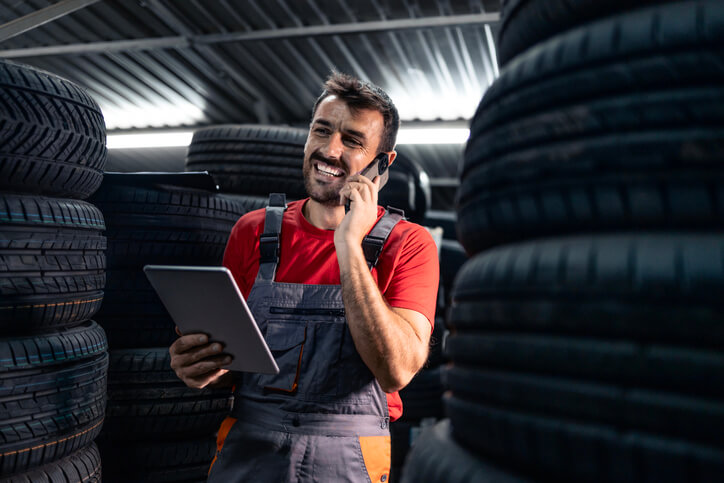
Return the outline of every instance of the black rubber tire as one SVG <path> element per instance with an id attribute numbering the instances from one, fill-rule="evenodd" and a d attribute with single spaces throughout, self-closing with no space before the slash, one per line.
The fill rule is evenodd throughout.
<path id="1" fill-rule="evenodd" d="M 423 220 L 422 225 L 428 227 L 439 227 L 443 228 L 443 239 L 448 240 L 457 241 L 456 236 L 456 230 L 457 216 L 455 212 L 451 210 L 447 211 L 441 210 L 428 210 L 425 215 L 425 219 Z"/>
<path id="2" fill-rule="evenodd" d="M 104 303 L 95 319 L 106 328 L 112 349 L 166 346 L 175 340 L 174 323 L 141 270 L 145 264 L 200 265 L 221 265 L 225 246 L 231 229 L 241 215 L 248 211 L 241 201 L 203 190 L 149 183 L 140 176 L 129 176 L 123 180 L 114 179 L 104 183 L 92 199 L 103 211 L 106 219 L 108 243 L 107 257 L 108 261 L 107 281 Z"/>
<path id="3" fill-rule="evenodd" d="M 0 191 L 24 192 L 71 198 L 85 198 L 95 191 L 101 182 L 107 158 L 105 125 L 99 106 L 82 88 L 67 80 L 33 67 L 0 59 L 0 167 Z"/>
<path id="4" fill-rule="evenodd" d="M 458 444 L 451 436 L 450 420 L 444 420 L 433 426 L 425 429 L 416 440 L 408 456 L 403 469 L 402 483 L 523 483 L 532 481 L 497 467 Z"/>
<path id="5" fill-rule="evenodd" d="M 400 481 L 400 477 L 405 458 L 409 451 L 410 447 L 411 432 L 414 423 L 397 420 L 390 423 L 391 451 L 391 467 L 389 481 L 393 483 Z"/>
<path id="6" fill-rule="evenodd" d="M 606 232 L 631 229 L 698 229 L 724 225 L 724 196 L 721 160 L 724 155 L 724 111 L 718 108 L 724 101 L 724 52 L 724 3 L 713 1 L 695 1 L 658 6 L 615 17 L 552 39 L 519 59 L 487 91 L 472 122 L 458 200 L 458 238 L 471 255 L 490 246 L 521 239 L 580 232 Z"/>
<path id="7" fill-rule="evenodd" d="M 403 467 L 408 454 L 412 445 L 414 445 L 417 439 L 422 432 L 439 421 L 437 418 L 426 418 L 416 421 L 408 421 L 403 418 L 395 421 L 390 424 L 391 447 L 391 467 L 389 477 L 390 483 L 397 483 L 401 480 L 403 473 Z"/>
<path id="8" fill-rule="evenodd" d="M 107 273 L 108 284 L 105 289 L 106 295 L 102 309 L 98 316 L 108 335 L 109 346 L 114 349 L 121 349 L 145 347 L 169 347 L 178 337 L 174 329 L 175 324 L 145 275 L 140 269 L 109 269 Z"/>
<path id="9" fill-rule="evenodd" d="M 420 371 L 405 388 L 400 391 L 400 396 L 403 403 L 403 415 L 401 420 L 408 421 L 415 421 L 425 418 L 439 418 L 443 417 L 442 396 L 444 389 L 442 382 L 442 366 Z"/>
<path id="10" fill-rule="evenodd" d="M 222 191 L 232 193 L 266 196 L 272 192 L 282 192 L 287 194 L 288 199 L 300 199 L 306 196 L 302 171 L 305 145 L 308 130 L 279 126 L 249 125 L 226 125 L 197 130 L 194 134 L 186 160 L 186 171 L 207 171 L 212 175 Z"/>
<path id="11" fill-rule="evenodd" d="M 28 472 L 3 478 L 3 483 L 101 483 L 101 458 L 96 444 L 92 442 L 75 452 L 55 462 L 44 465 Z"/>
<path id="12" fill-rule="evenodd" d="M 497 52 L 498 62 L 501 67 L 507 64 L 517 55 L 536 44 L 545 40 L 557 34 L 591 21 L 631 9 L 640 8 L 653 3 L 665 3 L 666 0 L 641 0 L 633 4 L 625 0 L 511 0 L 502 0 L 501 13 L 501 20 L 498 36 Z"/>
<path id="13" fill-rule="evenodd" d="M 10 475 L 57 460 L 74 452 L 91 442 L 99 434 L 104 416 L 106 393 L 107 344 L 103 330 L 92 320 L 79 326 L 61 331 L 48 332 L 42 335 L 0 339 L 0 378 L 3 382 L 0 388 L 0 473 Z"/>
<path id="14" fill-rule="evenodd" d="M 621 481 L 707 481 L 724 462 L 724 338 L 722 292 L 724 281 L 724 236 L 720 233 L 673 233 L 560 238 L 499 247 L 476 256 L 463 267 L 457 277 L 448 322 L 455 332 L 446 339 L 446 352 L 455 365 L 444 378 L 454 397 L 446 406 L 457 436 L 489 457 L 501 458 L 510 451 L 509 465 L 528 465 L 537 477 L 553 480 Z M 655 465 L 672 469 L 669 477 Z"/>
<path id="15" fill-rule="evenodd" d="M 389 169 L 389 179 L 387 184 L 378 194 L 378 205 L 385 207 L 390 206 L 403 210 L 407 219 L 415 223 L 422 224 L 425 219 L 425 215 L 431 204 L 432 197 L 429 176 L 416 161 L 399 154 Z"/>
<path id="16" fill-rule="evenodd" d="M 107 415 L 103 433 L 114 440 L 164 437 L 213 434 L 231 409 L 232 397 L 230 389 L 210 389 L 198 390 L 189 388 L 180 381 L 170 366 L 170 358 L 168 347 L 153 349 L 112 350 L 110 354 Z"/>
<path id="17" fill-rule="evenodd" d="M 430 341 L 430 349 L 427 363 L 424 369 L 427 370 L 438 367 L 447 361 L 442 348 L 444 338 L 447 331 L 444 319 L 442 315 L 440 315 L 435 317 L 435 321 Z"/>
<path id="18" fill-rule="evenodd" d="M 582 422 L 571 418 L 542 417 L 482 403 L 471 403 L 453 396 L 446 396 L 445 401 L 455 438 L 479 453 L 543 479 L 555 481 L 666 482 L 716 482 L 724 472 L 724 451 L 720 448 L 694 444 L 686 441 L 664 438 L 612 426 Z"/>
<path id="19" fill-rule="evenodd" d="M 245 213 L 264 208 L 268 205 L 269 198 L 268 196 L 254 195 L 244 195 L 229 193 L 221 193 L 217 196 L 221 198 L 225 198 L 241 204 Z"/>
<path id="20" fill-rule="evenodd" d="M 720 350 L 724 345 L 724 304 L 720 296 L 724 291 L 724 235 L 718 232 L 709 234 L 674 233 L 560 238 L 499 247 L 478 255 L 463 266 L 456 280 L 448 325 L 460 331 L 495 331 L 579 337 L 599 337 L 603 339 Z"/>
<path id="21" fill-rule="evenodd" d="M 440 249 L 440 282 L 444 289 L 444 293 L 448 295 L 452 295 L 453 284 L 456 276 L 460 269 L 468 259 L 467 255 L 461 244 L 455 240 L 449 240 L 443 239 Z M 449 303 L 448 299 L 445 303 Z"/>
<path id="22" fill-rule="evenodd" d="M 724 398 L 724 352 L 711 350 L 701 350 L 663 345 L 589 338 L 499 333 L 495 334 L 457 334 L 449 336 L 446 342 L 446 351 L 451 360 L 458 364 L 466 364 L 507 370 L 532 372 L 640 388 L 674 392 L 684 395 L 696 395 L 706 398 Z"/>
<path id="23" fill-rule="evenodd" d="M 171 263 L 220 264 L 227 239 L 233 225 L 247 211 L 243 205 L 237 201 L 201 190 L 168 186 L 139 186 L 114 184 L 108 186 L 104 184 L 92 198 L 93 202 L 103 211 L 107 225 L 106 235 L 109 239 L 107 255 L 109 268 L 141 267 L 148 263 Z"/>
<path id="24" fill-rule="evenodd" d="M 211 435 L 190 440 L 177 440 L 129 442 L 110 441 L 102 435 L 98 441 L 103 462 L 105 483 L 125 483 L 131 481 L 140 483 L 171 482 L 205 482 L 216 448 L 215 438 Z"/>
<path id="25" fill-rule="evenodd" d="M 83 201 L 4 193 L 0 193 L 0 334 L 23 334 L 60 327 L 86 320 L 93 316 L 100 306 L 103 296 L 106 238 L 101 234 L 105 227 L 102 214 L 96 207 Z"/>
<path id="26" fill-rule="evenodd" d="M 534 371 L 518 372 L 495 370 L 472 366 L 454 366 L 445 371 L 446 386 L 459 398 L 472 402 L 486 404 L 545 417 L 560 418 L 611 425 L 621 430 L 639 431 L 717 446 L 724 446 L 724 401 L 689 396 L 621 385 L 616 383 L 605 384 L 538 374 Z"/>

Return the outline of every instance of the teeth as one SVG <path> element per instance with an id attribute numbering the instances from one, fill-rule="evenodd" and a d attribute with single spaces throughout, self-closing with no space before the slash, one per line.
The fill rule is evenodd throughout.
<path id="1" fill-rule="evenodd" d="M 343 171 L 322 163 L 316 163 L 317 170 L 326 175 L 337 177 L 341 176 L 345 173 Z"/>

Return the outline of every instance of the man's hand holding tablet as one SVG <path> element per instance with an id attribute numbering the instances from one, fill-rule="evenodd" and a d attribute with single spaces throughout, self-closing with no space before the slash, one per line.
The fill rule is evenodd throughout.
<path id="1" fill-rule="evenodd" d="M 188 387 L 200 389 L 211 385 L 217 387 L 231 386 L 231 378 L 227 367 L 232 361 L 232 356 L 223 353 L 223 345 L 218 342 L 209 342 L 207 334 L 197 333 L 182 335 L 177 326 L 176 331 L 180 336 L 170 347 L 171 367 L 177 375 Z"/>
<path id="2" fill-rule="evenodd" d="M 275 374 L 280 371 L 264 339 L 229 270 L 224 267 L 196 267 L 147 265 L 143 270 L 177 326 L 176 331 L 180 337 L 170 346 L 171 366 L 182 381 L 189 387 L 201 388 L 211 385 L 218 386 L 231 385 L 231 370 Z"/>

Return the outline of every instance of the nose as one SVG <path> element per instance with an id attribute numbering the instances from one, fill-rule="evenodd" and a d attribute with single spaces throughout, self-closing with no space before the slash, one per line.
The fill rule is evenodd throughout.
<path id="1" fill-rule="evenodd" d="M 333 159 L 337 159 L 341 158 L 344 150 L 344 145 L 341 138 L 341 134 L 336 132 L 329 136 L 328 141 L 322 150 L 322 153 L 325 157 Z"/>

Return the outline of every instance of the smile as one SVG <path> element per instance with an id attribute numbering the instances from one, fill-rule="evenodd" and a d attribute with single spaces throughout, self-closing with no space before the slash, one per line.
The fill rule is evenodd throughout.
<path id="1" fill-rule="evenodd" d="M 316 170 L 323 175 L 333 177 L 340 177 L 346 174 L 342 170 L 334 167 L 322 162 L 317 161 L 315 165 Z"/>

